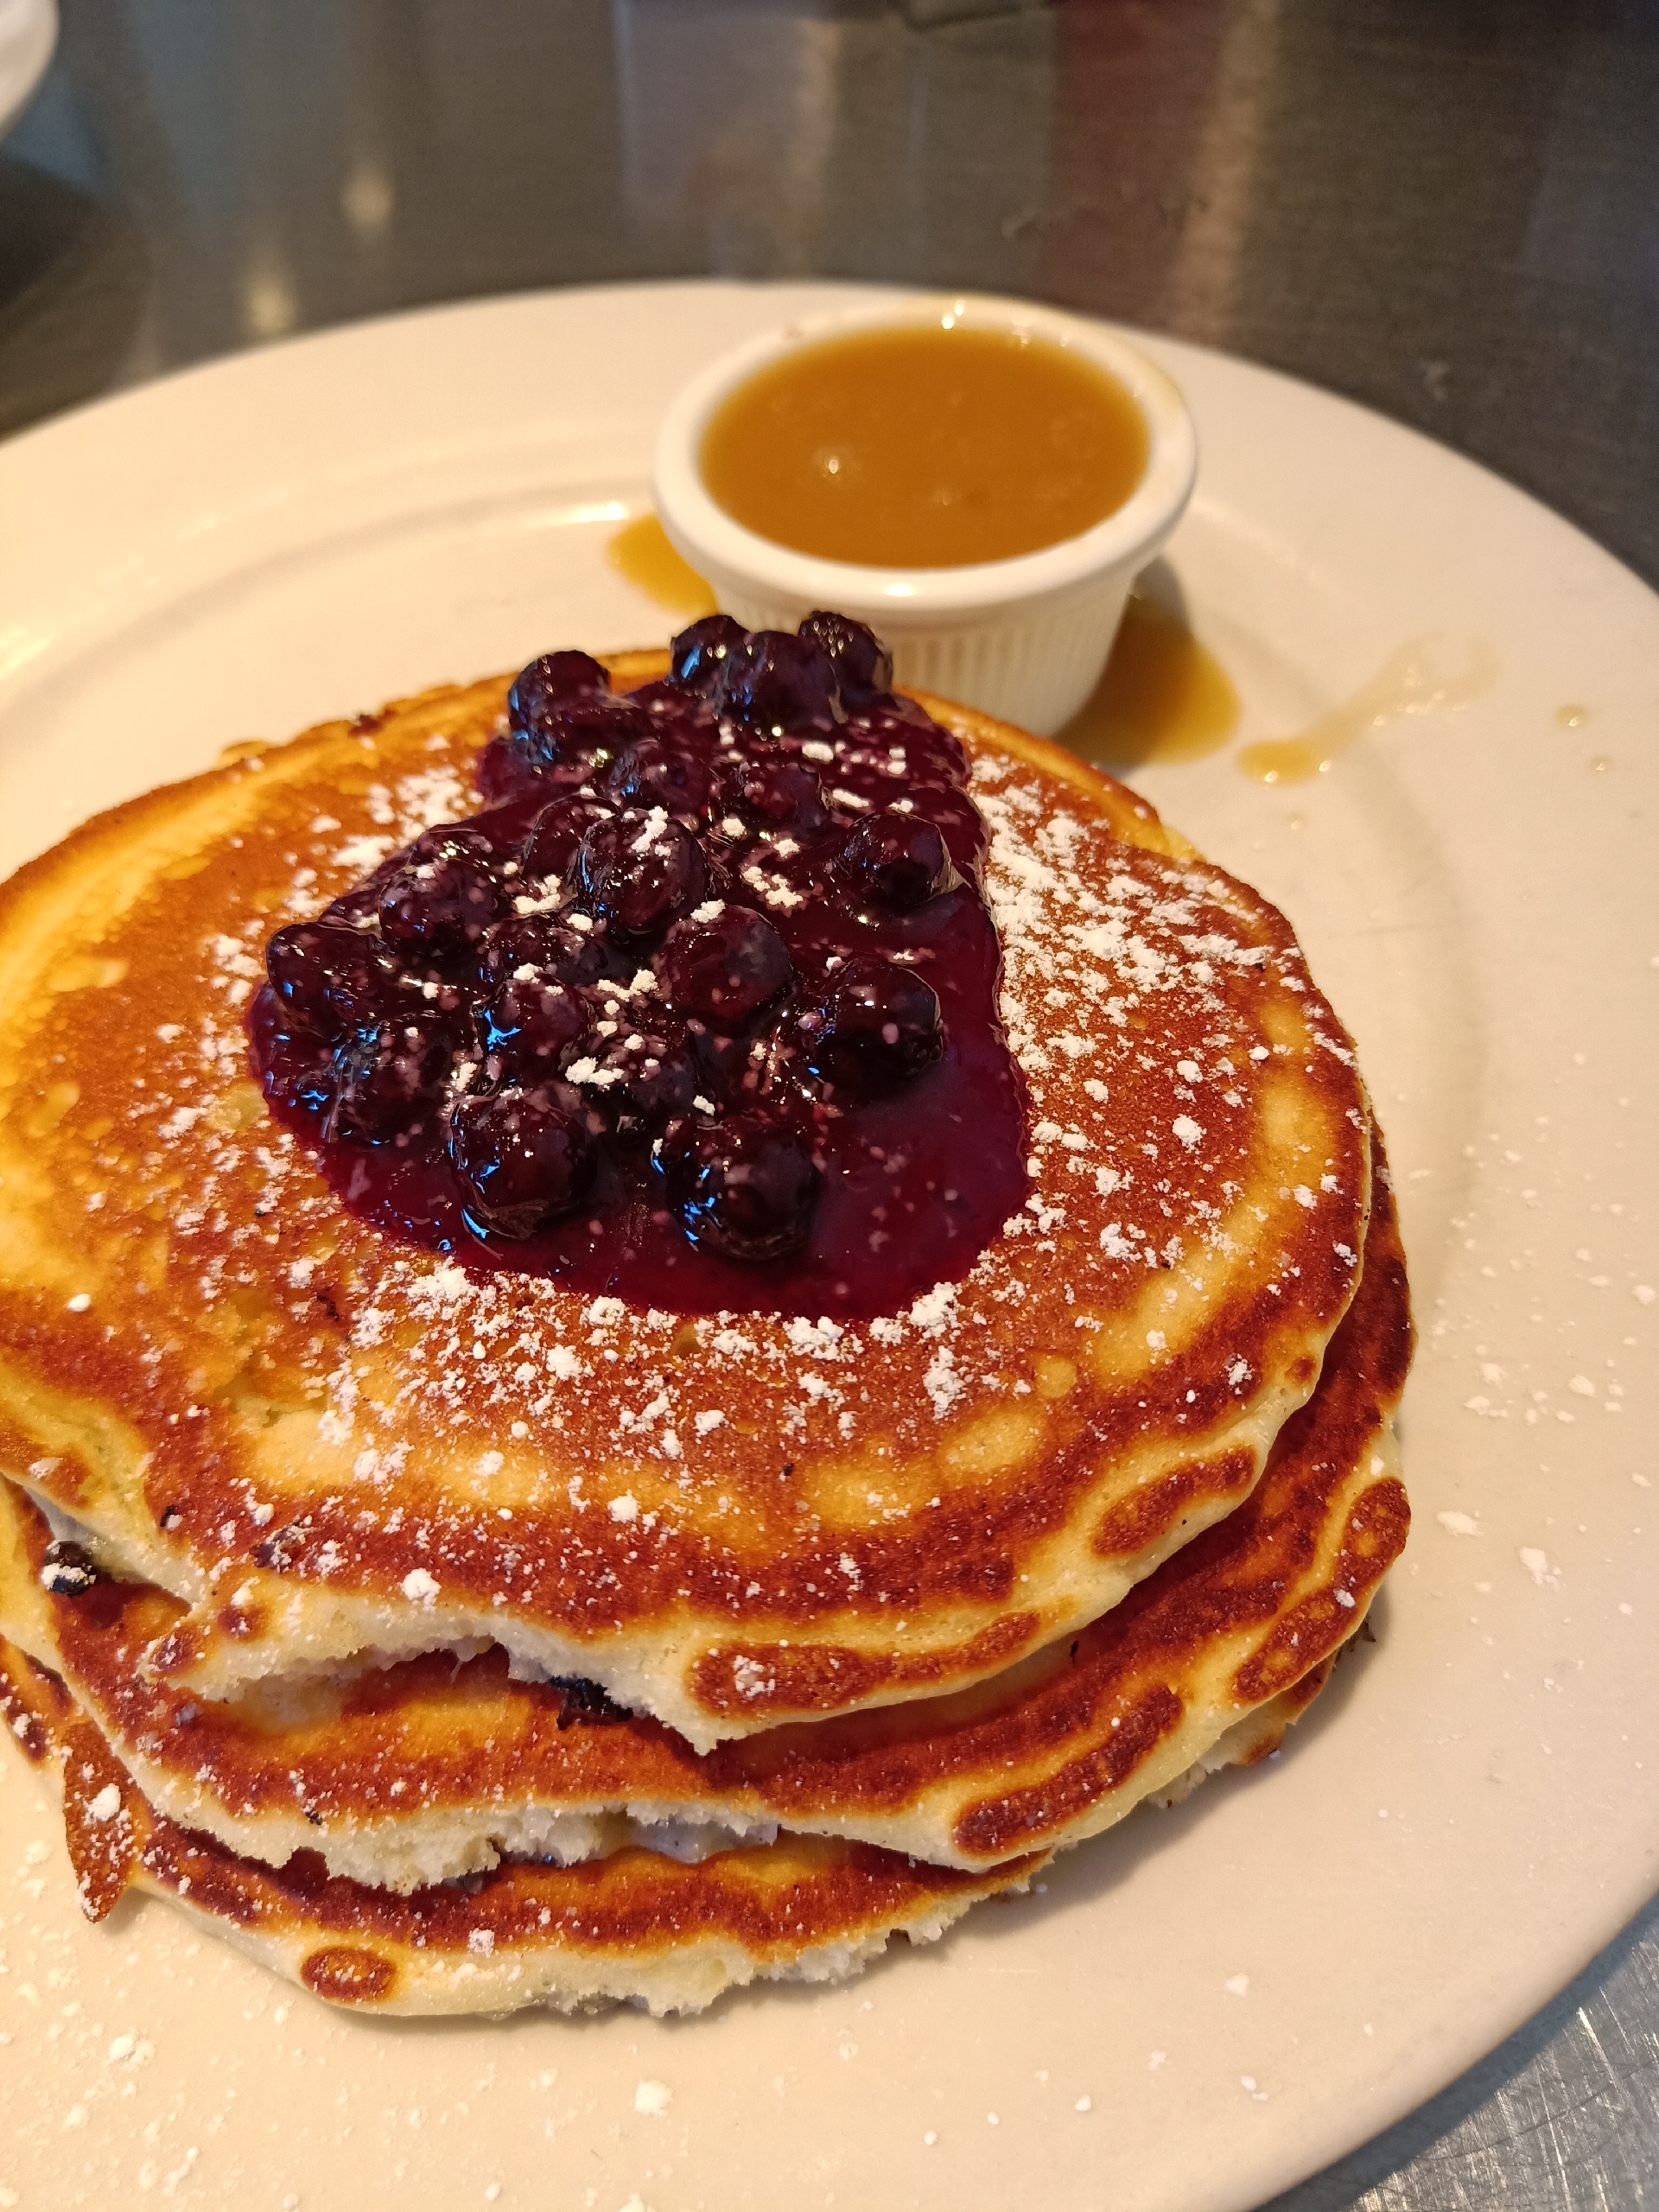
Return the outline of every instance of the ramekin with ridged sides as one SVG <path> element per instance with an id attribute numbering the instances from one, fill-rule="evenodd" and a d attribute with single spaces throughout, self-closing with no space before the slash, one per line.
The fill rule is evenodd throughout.
<path id="1" fill-rule="evenodd" d="M 867 621 L 893 650 L 897 681 L 955 699 L 1044 736 L 1059 730 L 1087 700 L 1103 672 L 1133 581 L 1164 546 L 1188 504 L 1198 466 L 1195 430 L 1179 389 L 1147 357 L 1099 323 L 1025 302 L 976 296 L 902 296 L 783 326 L 734 350 L 699 375 L 672 403 L 660 427 L 655 457 L 655 497 L 662 524 L 678 552 L 709 580 L 720 607 L 749 628 L 793 628 L 813 609 L 830 608 Z M 1149 451 L 1144 473 L 1125 505 L 1081 534 L 1018 557 L 959 567 L 898 569 L 821 559 L 770 541 L 739 524 L 715 502 L 704 484 L 699 462 L 705 432 L 716 409 L 749 378 L 793 351 L 862 331 L 936 324 L 947 316 L 961 326 L 1028 334 L 1074 352 L 1115 378 L 1129 392 L 1147 423 Z"/>

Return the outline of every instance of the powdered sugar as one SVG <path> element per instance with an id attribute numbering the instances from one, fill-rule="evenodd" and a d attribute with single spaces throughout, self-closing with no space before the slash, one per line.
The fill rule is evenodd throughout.
<path id="1" fill-rule="evenodd" d="M 798 1470 L 840 1465 L 878 1528 L 937 1506 L 888 1486 L 888 1463 L 926 1465 L 922 1489 L 951 1496 L 932 1457 L 988 1409 L 1033 1412 L 1033 1345 L 1088 1344 L 1102 1309 L 1156 1297 L 1232 1257 L 1261 1087 L 1280 1073 L 1260 1002 L 1279 982 L 1303 982 L 1299 954 L 1218 871 L 1126 846 L 1084 806 L 1056 808 L 1054 784 L 1017 763 L 980 760 L 975 790 L 991 832 L 984 887 L 1002 939 L 1001 1015 L 1029 1090 L 1025 1203 L 968 1273 L 868 1320 L 636 1310 L 614 1295 L 579 1298 L 543 1276 L 474 1274 L 453 1259 L 384 1237 L 345 1217 L 306 1154 L 265 1117 L 246 1077 L 241 1009 L 272 928 L 314 912 L 357 872 L 365 803 L 342 795 L 325 845 L 296 842 L 281 897 L 202 939 L 202 982 L 168 1039 L 148 1008 L 130 1118 L 146 1195 L 168 1195 L 168 1291 L 188 1324 L 254 1312 L 302 1409 L 289 1413 L 296 1489 L 237 1550 L 280 1540 L 284 1573 L 350 1586 L 374 1542 L 394 1533 L 403 1599 L 419 1608 L 461 1606 L 487 1541 L 486 1597 L 507 1618 L 531 1603 L 528 1560 L 606 1624 L 607 1576 L 659 1572 L 671 1596 L 682 1541 L 734 1608 L 771 1586 L 759 1528 L 782 1556 L 822 1504 Z M 457 782 L 438 760 L 370 794 L 367 810 L 387 849 L 420 828 Z M 842 1532 L 827 1533 L 812 1598 L 882 1592 Z M 1310 1157 L 1292 1210 L 1302 1235 L 1322 1207 L 1357 1242 L 1356 1208 L 1325 1189 L 1332 1162 Z M 168 1363 L 160 1300 L 133 1319 L 137 1357 Z M 1269 1292 L 1294 1281 L 1277 1229 L 1261 1243 L 1258 1272 Z M 1258 1386 L 1255 1365 L 1225 1346 L 1215 1380 L 1238 1399 Z M 175 1427 L 205 1420 L 179 1363 L 169 1389 Z M 1316 999 L 1293 992 L 1299 1035 L 1331 1027 Z M 707 1550 L 710 1522 L 731 1527 L 730 1555 Z M 616 998 L 651 988 L 644 970 Z M 766 1695 L 764 1669 L 739 1694 Z"/>
<path id="2" fill-rule="evenodd" d="M 1007 1224 L 1007 1240 L 1052 1252 L 1069 1230 L 1072 1175 L 1119 1208 L 1089 1239 L 1100 1259 L 1114 1265 L 1164 1268 L 1190 1250 L 1225 1251 L 1222 1217 L 1235 1190 L 1217 1170 L 1249 1120 L 1250 1072 L 1268 1052 L 1244 1028 L 1227 982 L 1268 963 L 1300 990 L 1298 959 L 1258 943 L 1255 917 L 1213 870 L 1116 847 L 1103 824 L 1055 808 L 1052 790 L 1012 762 L 981 760 L 975 793 L 992 833 L 984 886 L 1003 944 L 1002 1018 L 1029 1086 L 1033 1113 L 1027 1211 Z M 396 1411 L 377 1405 L 376 1423 L 454 1418 L 484 1381 L 508 1422 L 561 1427 L 565 1401 L 635 1375 L 647 1386 L 645 1402 L 620 1409 L 613 1436 L 618 1459 L 679 1459 L 681 1431 L 707 1445 L 726 1416 L 683 1402 L 681 1377 L 651 1344 L 673 1315 L 639 1317 L 613 1295 L 575 1302 L 534 1277 L 476 1279 L 455 1263 L 383 1245 L 372 1297 L 358 1302 L 350 1339 L 355 1352 L 373 1352 L 397 1313 L 420 1315 L 429 1356 Z M 804 1435 L 823 1412 L 845 1437 L 857 1423 L 845 1391 L 817 1371 L 858 1363 L 866 1349 L 930 1344 L 918 1407 L 899 1409 L 900 1432 L 919 1415 L 944 1422 L 1006 1362 L 1000 1344 L 985 1340 L 987 1309 L 1025 1298 L 1024 1271 L 993 1246 L 962 1283 L 940 1283 L 900 1313 L 861 1324 L 722 1316 L 690 1324 L 702 1372 L 729 1366 L 763 1378 L 781 1427 Z M 327 857 L 345 874 L 460 803 L 457 772 L 441 764 L 371 792 L 371 813 L 388 836 L 345 837 Z M 156 1133 L 164 1144 L 190 1136 L 240 1060 L 239 1020 L 231 1010 L 204 1027 L 198 1056 L 207 1080 L 188 1103 L 170 1098 Z M 301 1221 L 315 1203 L 284 1134 L 260 1125 L 254 1155 L 264 1175 L 263 1203 Z M 358 1439 L 364 1417 L 350 1358 L 325 1376 L 324 1440 Z M 258 973 L 250 938 L 270 927 L 269 917 L 209 948 L 223 988 Z M 210 1170 L 247 1162 L 246 1137 L 208 1141 Z M 1212 1078 L 1227 1086 L 1202 1122 L 1181 1106 Z M 295 1291 L 310 1292 L 315 1262 L 302 1256 L 288 1270 Z M 222 1229 L 210 1173 L 199 1214 L 207 1227 Z M 1179 1177 L 1160 1172 L 1159 1128 L 1184 1166 Z M 1063 1030 L 1052 1019 L 1056 997 L 1089 1018 Z M 600 1084 L 611 1071 L 578 1061 L 570 1079 Z M 216 1260 L 203 1284 L 214 1295 L 224 1268 Z"/>

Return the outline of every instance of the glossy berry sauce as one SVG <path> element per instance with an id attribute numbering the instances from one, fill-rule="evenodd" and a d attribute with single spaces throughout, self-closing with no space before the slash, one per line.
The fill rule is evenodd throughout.
<path id="1" fill-rule="evenodd" d="M 274 1113 L 315 1153 L 331 1186 L 359 1217 L 480 1269 L 533 1272 L 642 1307 L 857 1318 L 896 1311 L 939 1281 L 959 1280 L 1026 1197 L 1024 1092 L 998 1017 L 1000 948 L 977 884 L 986 842 L 959 741 L 891 690 L 891 662 L 869 631 L 840 616 L 817 614 L 798 633 L 746 633 L 727 617 L 708 617 L 674 641 L 670 680 L 616 696 L 597 662 L 568 651 L 531 663 L 511 690 L 507 725 L 479 759 L 480 813 L 424 832 L 315 918 L 277 932 L 250 1015 L 253 1068 Z"/>

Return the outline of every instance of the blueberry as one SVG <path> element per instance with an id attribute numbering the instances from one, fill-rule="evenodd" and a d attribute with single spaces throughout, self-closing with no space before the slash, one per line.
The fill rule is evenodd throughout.
<path id="1" fill-rule="evenodd" d="M 454 1058 L 453 1040 L 444 1027 L 419 1017 L 409 1021 L 386 1021 L 357 1031 L 339 1046 L 333 1058 L 334 1096 L 323 1133 L 328 1140 L 375 1146 L 422 1136 L 435 1125 Z"/>
<path id="2" fill-rule="evenodd" d="M 383 939 L 404 958 L 440 958 L 478 943 L 507 904 L 502 884 L 490 866 L 491 856 L 485 841 L 460 828 L 427 834 L 411 848 L 407 861 L 382 888 L 378 910 Z"/>
<path id="3" fill-rule="evenodd" d="M 492 810 L 462 820 L 445 822 L 421 831 L 410 845 L 402 861 L 395 853 L 379 871 L 383 877 L 395 872 L 397 867 L 465 857 L 484 868 L 493 868 L 513 854 L 518 837 L 517 812 L 505 810 Z"/>
<path id="4" fill-rule="evenodd" d="M 525 743 L 536 748 L 550 766 L 561 762 L 585 767 L 590 775 L 601 770 L 615 756 L 652 734 L 650 719 L 628 699 L 607 693 L 583 696 L 564 702 L 550 710 L 547 719 L 533 732 L 524 733 Z"/>
<path id="5" fill-rule="evenodd" d="M 695 1041 L 701 1077 L 701 1094 L 719 1106 L 737 1096 L 743 1089 L 745 1077 L 752 1072 L 751 1039 L 742 1033 L 728 1033 L 708 1024 L 697 1023 Z"/>
<path id="6" fill-rule="evenodd" d="M 488 931 L 480 944 L 478 972 L 485 989 L 493 992 L 525 966 L 533 967 L 548 979 L 579 989 L 617 969 L 602 939 L 591 931 L 582 932 L 551 915 L 526 915 L 506 919 Z"/>
<path id="7" fill-rule="evenodd" d="M 308 1026 L 297 1026 L 283 1017 L 285 1011 L 268 989 L 256 1001 L 252 1024 L 256 1042 L 255 1064 L 265 1096 L 275 1105 L 315 1116 L 327 1114 L 335 1091 L 334 1055 L 329 1045 Z"/>
<path id="8" fill-rule="evenodd" d="M 542 735 L 511 729 L 493 738 L 475 760 L 473 779 L 482 798 L 490 805 L 515 802 L 534 792 L 573 788 L 588 779 L 588 764 L 584 758 L 555 766 L 554 750 Z"/>
<path id="9" fill-rule="evenodd" d="M 584 1110 L 574 1093 L 543 1084 L 530 1090 L 511 1089 L 462 1098 L 451 1119 L 448 1152 L 468 1225 L 479 1235 L 518 1240 L 529 1237 L 582 1204 L 592 1185 L 596 1158 Z"/>
<path id="10" fill-rule="evenodd" d="M 858 710 L 892 695 L 893 671 L 891 653 L 866 625 L 849 617 L 828 611 L 816 611 L 799 626 L 799 634 L 824 652 L 834 667 L 845 707 Z"/>
<path id="11" fill-rule="evenodd" d="M 692 1240 L 731 1260 L 752 1264 L 779 1258 L 798 1249 L 807 1240 L 822 1177 L 805 1141 L 795 1130 L 757 1113 L 711 1126 L 682 1126 L 657 1155 L 670 1203 Z"/>
<path id="12" fill-rule="evenodd" d="M 81 1597 L 99 1585 L 103 1575 L 94 1559 L 80 1546 L 69 1538 L 57 1538 L 47 1544 L 39 1576 L 40 1586 L 53 1596 Z"/>
<path id="13" fill-rule="evenodd" d="M 629 697 L 607 694 L 569 701 L 559 709 L 550 726 L 562 755 L 582 754 L 601 766 L 629 747 L 653 734 L 652 719 Z"/>
<path id="14" fill-rule="evenodd" d="M 943 836 L 935 823 L 918 815 L 887 810 L 866 817 L 853 832 L 836 864 L 858 889 L 889 909 L 902 912 L 918 906 L 932 895 L 953 887 L 959 880 Z"/>
<path id="15" fill-rule="evenodd" d="M 727 809 L 751 823 L 804 836 L 815 836 L 827 818 L 822 785 L 817 774 L 802 761 L 782 755 L 737 761 L 727 774 L 721 800 Z"/>
<path id="16" fill-rule="evenodd" d="M 316 919 L 321 924 L 340 924 L 356 931 L 377 931 L 379 891 L 401 864 L 404 857 L 400 853 L 385 861 L 331 903 Z"/>
<path id="17" fill-rule="evenodd" d="M 508 695 L 508 716 L 511 728 L 525 732 L 543 732 L 550 727 L 556 709 L 571 701 L 592 694 L 608 695 L 611 687 L 607 673 L 599 663 L 582 652 L 567 650 L 541 656 L 523 670 L 514 682 Z"/>
<path id="18" fill-rule="evenodd" d="M 969 779 L 970 764 L 963 741 L 932 720 L 916 702 L 899 696 L 878 702 L 868 710 L 868 743 L 903 750 L 908 758 L 910 787 L 913 794 L 919 781 L 936 779 L 964 790 Z"/>
<path id="19" fill-rule="evenodd" d="M 747 632 L 733 618 L 720 613 L 701 619 L 675 638 L 671 645 L 671 678 L 676 684 L 702 695 L 712 690 L 729 654 L 747 644 Z"/>
<path id="20" fill-rule="evenodd" d="M 639 687 L 626 694 L 632 704 L 648 716 L 654 732 L 673 741 L 709 745 L 715 741 L 715 719 L 710 702 L 700 694 L 665 680 Z"/>
<path id="21" fill-rule="evenodd" d="M 609 818 L 612 809 L 594 800 L 567 798 L 552 803 L 536 816 L 520 849 L 520 880 L 527 884 L 560 881 L 567 875 L 584 834 L 595 822 Z"/>
<path id="22" fill-rule="evenodd" d="M 942 1056 L 944 1042 L 939 999 L 931 987 L 912 968 L 875 956 L 861 956 L 841 964 L 829 977 L 820 1003 L 801 1020 L 810 1066 L 837 1088 L 868 1096 L 889 1090 L 924 1071 Z"/>
<path id="23" fill-rule="evenodd" d="M 565 1051 L 585 1035 L 588 1026 L 588 1009 L 575 992 L 552 979 L 514 973 L 504 982 L 478 1018 L 485 1055 L 497 1058 L 505 1074 L 526 1083 L 554 1076 Z"/>
<path id="24" fill-rule="evenodd" d="M 628 700 L 601 691 L 586 692 L 549 703 L 533 728 L 513 728 L 486 747 L 475 772 L 475 781 L 486 801 L 499 803 L 523 796 L 540 783 L 569 789 L 584 782 L 627 746 L 651 734 L 650 720 Z"/>
<path id="25" fill-rule="evenodd" d="M 691 833 L 658 810 L 648 815 L 632 813 L 596 823 L 585 834 L 577 857 L 577 879 L 594 910 L 628 938 L 649 936 L 702 899 L 708 885 L 708 868 L 702 849 Z"/>
<path id="26" fill-rule="evenodd" d="M 602 1100 L 618 1114 L 618 1133 L 625 1136 L 652 1134 L 691 1112 L 697 1097 L 704 1092 L 707 1078 L 691 1040 L 677 1033 L 677 1025 L 664 1025 L 641 1035 L 637 1048 L 613 1051 L 607 1063 L 616 1069 L 623 1080 L 601 1093 Z"/>
<path id="27" fill-rule="evenodd" d="M 787 730 L 828 729 L 844 718 L 835 669 L 827 653 L 812 641 L 785 632 L 762 631 L 753 634 L 742 648 L 731 651 L 721 673 L 715 702 L 732 719 L 775 736 Z"/>
<path id="28" fill-rule="evenodd" d="M 604 779 L 607 795 L 625 804 L 645 808 L 659 806 L 677 817 L 700 817 L 706 810 L 713 790 L 713 774 L 702 751 L 655 734 L 640 740 L 618 758 Z"/>
<path id="29" fill-rule="evenodd" d="M 789 950 L 779 933 L 761 915 L 741 906 L 728 905 L 708 921 L 682 920 L 670 932 L 658 957 L 658 986 L 666 1002 L 677 1013 L 701 1016 L 723 1028 L 737 1027 L 785 988 L 794 973 Z"/>
<path id="30" fill-rule="evenodd" d="M 326 917 L 315 921 L 294 925 L 275 933 L 267 948 L 267 972 L 289 1026 L 297 1024 L 331 1044 L 360 1020 L 375 1020 L 391 1007 L 401 989 L 397 970 L 374 935 Z"/>

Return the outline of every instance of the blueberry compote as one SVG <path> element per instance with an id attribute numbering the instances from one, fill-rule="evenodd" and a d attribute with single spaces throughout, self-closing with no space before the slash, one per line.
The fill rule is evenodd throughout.
<path id="1" fill-rule="evenodd" d="M 958 741 L 891 690 L 891 661 L 862 625 L 821 613 L 789 635 L 709 617 L 674 640 L 669 679 L 619 696 L 596 661 L 566 651 L 532 662 L 511 689 L 507 721 L 477 763 L 482 812 L 424 832 L 314 920 L 277 932 L 251 1015 L 253 1066 L 275 1114 L 318 1154 L 331 1185 L 362 1218 L 481 1268 L 531 1271 L 642 1306 L 857 1318 L 896 1310 L 938 1281 L 959 1279 L 1026 1196 L 1023 1090 L 998 1018 L 999 947 L 977 885 L 986 839 Z"/>

